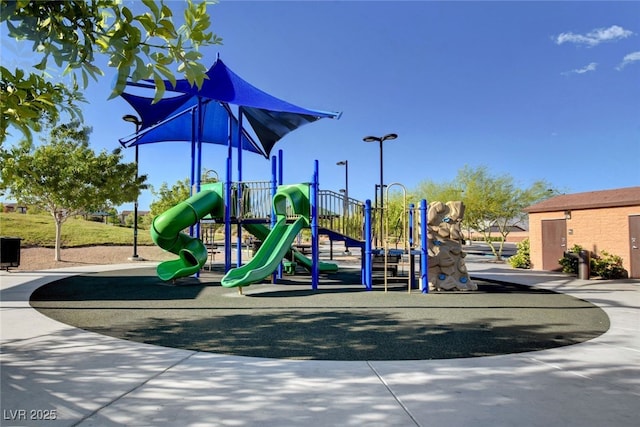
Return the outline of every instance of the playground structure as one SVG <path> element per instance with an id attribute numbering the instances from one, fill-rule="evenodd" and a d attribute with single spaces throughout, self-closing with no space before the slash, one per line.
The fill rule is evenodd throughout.
<path id="1" fill-rule="evenodd" d="M 399 183 L 388 184 L 386 192 L 387 205 L 383 210 L 372 208 L 370 199 L 362 203 L 336 192 L 318 189 L 318 161 L 315 167 L 312 182 L 292 185 L 280 185 L 276 177 L 281 176 L 282 154 L 280 150 L 279 157 L 273 156 L 272 181 L 232 183 L 230 203 L 225 203 L 225 184 L 220 182 L 202 185 L 199 192 L 155 218 L 152 225 L 152 238 L 161 248 L 178 255 L 178 259 L 158 264 L 157 273 L 162 280 L 173 280 L 199 273 L 206 263 L 210 252 L 215 251 L 213 236 L 208 236 L 209 248 L 199 238 L 182 232 L 186 228 L 192 229 L 202 221 L 228 226 L 234 223 L 238 230 L 238 247 L 236 267 L 231 268 L 231 250 L 225 250 L 225 276 L 220 284 L 226 287 L 243 287 L 262 281 L 275 272 L 272 281 L 281 278 L 283 265 L 293 274 L 298 263 L 312 274 L 312 288 L 317 290 L 320 273 L 332 273 L 338 270 L 337 264 L 319 261 L 319 235 L 326 235 L 332 242 L 343 242 L 345 249 L 357 248 L 361 249 L 362 283 L 369 291 L 373 286 L 373 271 L 382 271 L 386 293 L 391 272 L 394 280 L 407 280 L 407 291 L 419 288 L 424 294 L 432 290 L 476 290 L 477 286 L 470 279 L 464 261 L 460 224 L 464 214 L 464 203 L 457 201 L 444 203 L 434 202 L 427 206 L 426 200 L 422 200 L 419 207 L 407 204 L 406 189 Z M 249 263 L 242 265 L 242 230 L 249 232 L 260 241 L 261 245 Z M 390 224 L 389 190 L 394 187 L 401 187 L 403 201 L 396 224 Z M 310 258 L 295 249 L 294 242 L 304 228 L 311 228 Z M 381 214 L 383 219 L 382 236 L 374 235 L 377 231 L 372 225 L 378 223 Z M 373 247 L 373 241 L 380 242 L 380 247 Z M 418 276 L 416 270 L 416 257 L 419 261 Z M 397 275 L 400 267 L 404 270 L 402 275 Z M 225 217 L 225 212 L 230 212 L 233 216 Z M 420 277 L 420 286 L 415 282 Z"/>
<path id="2" fill-rule="evenodd" d="M 274 145 L 285 135 L 303 125 L 324 118 L 338 119 L 342 113 L 305 109 L 274 97 L 248 83 L 233 72 L 218 57 L 200 88 L 183 79 L 173 82 L 165 81 L 165 87 L 175 95 L 159 100 L 124 92 L 122 96 L 140 115 L 134 135 L 120 139 L 122 146 L 129 147 L 165 141 L 182 141 L 191 143 L 191 197 L 156 218 L 152 228 L 152 239 L 161 247 L 177 255 L 179 259 L 161 263 L 156 270 L 162 280 L 171 280 L 199 273 L 206 262 L 210 251 L 200 239 L 202 220 L 224 224 L 224 258 L 226 275 L 223 286 L 239 287 L 260 281 L 277 269 L 280 277 L 283 257 L 289 256 L 288 269 L 293 272 L 298 262 L 311 271 L 313 288 L 317 289 L 319 273 L 336 271 L 337 265 L 319 262 L 319 234 L 327 235 L 331 242 L 342 241 L 346 248 L 360 248 L 362 252 L 362 282 L 368 290 L 372 288 L 372 270 L 382 268 L 386 289 L 389 270 L 397 276 L 399 263 L 409 258 L 408 290 L 414 287 L 415 255 L 420 257 L 421 286 L 423 293 L 429 290 L 427 277 L 428 265 L 426 221 L 426 200 L 420 203 L 419 240 L 413 240 L 415 208 L 403 206 L 403 249 L 389 249 L 389 224 L 378 231 L 372 229 L 372 215 L 381 225 L 385 217 L 382 194 L 379 207 L 372 208 L 370 201 L 361 203 L 335 192 L 319 190 L 317 160 L 311 182 L 291 187 L 283 187 L 281 149 L 278 158 L 272 156 L 272 178 L 270 182 L 246 183 L 242 178 L 242 152 L 247 151 L 269 157 Z M 224 182 L 211 186 L 201 183 L 202 143 L 227 145 L 226 172 Z M 242 265 L 242 229 L 256 234 L 264 246 L 247 266 Z M 311 259 L 291 249 L 291 245 L 302 228 L 311 228 Z M 231 272 L 232 228 L 235 224 L 237 240 L 236 268 Z M 127 86 L 155 89 L 151 82 L 128 82 Z M 236 150 L 237 181 L 232 182 L 232 162 Z M 255 138 L 245 129 L 245 122 L 252 128 Z M 236 115 L 230 105 L 238 106 Z M 188 227 L 189 234 L 181 232 Z M 375 237 L 376 247 L 371 246 Z"/>
<path id="3" fill-rule="evenodd" d="M 141 145 L 166 141 L 182 141 L 191 143 L 191 197 L 155 220 L 152 237 L 162 247 L 178 255 L 180 259 L 160 265 L 157 270 L 160 277 L 170 280 L 198 273 L 206 261 L 204 246 L 200 240 L 201 220 L 208 216 L 213 222 L 222 218 L 225 239 L 224 246 L 225 272 L 231 269 L 232 225 L 237 225 L 237 268 L 241 267 L 242 251 L 242 228 L 253 220 L 259 223 L 269 221 L 273 230 L 288 230 L 287 237 L 293 233 L 288 225 L 280 220 L 267 202 L 276 196 L 276 190 L 282 183 L 282 168 L 277 180 L 274 155 L 272 159 L 273 180 L 265 188 L 271 191 L 270 198 L 263 191 L 250 198 L 251 188 L 242 178 L 242 151 L 261 154 L 268 159 L 275 144 L 288 133 L 306 124 L 325 118 L 339 119 L 341 113 L 306 109 L 277 98 L 255 87 L 233 72 L 218 58 L 206 74 L 206 79 L 200 88 L 183 79 L 163 82 L 168 92 L 173 92 L 172 96 L 159 99 L 126 92 L 121 95 L 141 116 L 136 121 L 136 133 L 119 141 L 124 147 L 137 147 Z M 201 191 L 202 143 L 227 145 L 226 172 L 223 185 L 218 192 Z M 311 223 L 298 222 L 296 228 L 310 225 L 312 230 L 312 256 L 317 257 L 318 210 L 308 213 Z M 157 89 L 153 82 L 127 82 L 127 86 L 143 89 Z M 317 179 L 314 178 L 309 196 L 312 209 L 316 209 Z M 320 265 L 318 259 L 314 259 L 310 262 L 315 288 Z M 237 181 L 232 183 L 233 151 L 236 151 Z M 179 231 L 181 226 L 189 226 L 189 235 Z M 210 211 L 216 211 L 216 218 L 212 218 Z M 245 126 L 245 122 L 253 132 L 253 136 Z M 251 283 L 250 275 L 243 279 Z M 235 113 L 232 105 L 238 106 Z"/>
<path id="4" fill-rule="evenodd" d="M 275 172 L 272 181 L 232 183 L 231 199 L 225 199 L 225 185 L 219 182 L 201 185 L 201 191 L 163 213 L 154 219 L 151 232 L 154 242 L 164 249 L 179 256 L 176 260 L 166 261 L 157 266 L 157 275 L 165 281 L 197 274 L 207 261 L 209 252 L 217 248 L 207 247 L 194 232 L 201 228 L 196 226 L 202 221 L 215 224 L 236 225 L 238 229 L 238 243 L 242 240 L 241 235 L 243 228 L 261 241 L 261 246 L 248 264 L 242 266 L 242 252 L 240 243 L 238 248 L 236 268 L 231 269 L 231 250 L 225 250 L 225 270 L 227 274 L 221 283 L 227 287 L 242 287 L 261 281 L 281 267 L 281 261 L 288 257 L 288 264 L 299 264 L 315 275 L 314 287 L 317 287 L 317 274 L 337 272 L 338 268 L 334 263 L 320 262 L 318 258 L 318 234 L 322 233 L 351 246 L 363 246 L 361 239 L 362 229 L 361 210 L 352 206 L 348 209 L 353 215 L 344 212 L 330 211 L 327 206 L 347 206 L 342 199 L 338 205 L 335 199 L 343 197 L 332 192 L 321 192 L 317 190 L 317 161 L 316 172 L 311 183 L 291 185 L 278 185 Z M 312 228 L 311 260 L 291 246 L 302 229 Z M 356 238 L 340 232 L 346 230 L 346 223 L 352 231 L 358 230 Z M 181 232 L 187 228 L 191 228 L 191 235 Z M 275 155 L 272 160 L 276 171 L 277 160 Z M 213 235 L 207 238 L 213 245 Z M 227 211 L 233 215 L 226 217 Z M 225 236 L 225 242 L 231 240 Z"/>
<path id="5" fill-rule="evenodd" d="M 393 228 L 389 224 L 389 215 L 384 215 L 390 204 L 383 210 L 372 208 L 369 200 L 362 203 L 336 192 L 318 189 L 318 161 L 310 184 L 280 185 L 277 177 L 282 175 L 282 152 L 273 157 L 272 181 L 232 183 L 232 198 L 226 204 L 224 183 L 203 184 L 200 192 L 162 214 L 154 220 L 152 234 L 155 242 L 165 249 L 179 255 L 179 259 L 164 262 L 157 267 L 158 276 L 165 281 L 196 274 L 206 264 L 209 252 L 217 250 L 217 246 L 207 248 L 198 237 L 187 236 L 179 231 L 204 221 L 218 225 L 237 225 L 239 243 L 243 229 L 261 241 L 261 245 L 248 264 L 242 265 L 242 248 L 238 245 L 236 268 L 231 268 L 231 251 L 225 249 L 225 276 L 221 282 L 224 287 L 241 287 L 262 281 L 274 272 L 273 281 L 282 276 L 283 265 L 293 274 L 298 263 L 312 274 L 312 288 L 317 289 L 320 273 L 332 273 L 338 270 L 337 264 L 319 261 L 319 235 L 327 236 L 331 242 L 342 242 L 346 248 L 361 248 L 362 284 L 372 290 L 374 269 L 382 272 L 386 292 L 390 271 L 396 280 L 407 279 L 408 292 L 416 288 L 416 256 L 420 261 L 420 289 L 426 294 L 429 290 L 427 279 L 428 264 L 427 249 L 427 205 L 424 199 L 418 208 L 406 204 L 406 189 L 396 182 L 387 187 L 387 200 L 389 188 L 400 185 L 405 195 L 400 218 Z M 294 242 L 303 228 L 311 228 L 310 258 L 295 249 Z M 379 218 L 383 216 L 385 225 L 382 236 L 374 236 L 376 231 L 372 226 Z M 373 247 L 373 241 L 381 242 L 381 247 Z M 401 265 L 404 271 L 400 277 L 397 270 Z M 206 238 L 213 245 L 213 235 Z M 233 216 L 225 217 L 225 212 L 230 212 Z"/>

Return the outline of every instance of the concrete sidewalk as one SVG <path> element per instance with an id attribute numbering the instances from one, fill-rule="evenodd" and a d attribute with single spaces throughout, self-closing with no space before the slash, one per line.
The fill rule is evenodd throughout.
<path id="1" fill-rule="evenodd" d="M 1 286 L 0 335 L 2 347 L 1 358 L 1 425 L 158 426 L 257 426 L 363 426 L 475 426 L 636 426 L 640 417 L 640 281 L 582 281 L 564 275 L 535 271 L 513 270 L 507 266 L 485 262 L 482 257 L 468 256 L 467 264 L 474 277 L 531 285 L 569 294 L 600 306 L 611 319 L 611 330 L 596 339 L 576 345 L 537 352 L 479 358 L 438 360 L 357 362 L 303 361 L 236 357 L 153 346 L 116 339 L 80 330 L 45 317 L 29 306 L 29 294 L 45 283 L 73 274 L 110 269 L 139 268 L 141 263 L 44 271 L 0 273 Z"/>

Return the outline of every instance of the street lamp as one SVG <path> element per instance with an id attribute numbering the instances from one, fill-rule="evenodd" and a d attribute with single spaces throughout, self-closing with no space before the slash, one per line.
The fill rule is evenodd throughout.
<path id="1" fill-rule="evenodd" d="M 136 198 L 134 204 L 134 227 L 133 250 L 133 255 L 129 259 L 133 261 L 144 260 L 138 256 L 137 249 L 138 220 L 138 197 L 136 194 Z M 132 123 L 135 125 L 135 130 L 136 134 L 139 132 L 142 122 L 137 116 L 128 114 L 121 117 L 124 121 Z M 139 145 L 135 144 L 135 151 L 136 183 L 138 179 L 138 146 Z M 136 141 L 137 143 L 137 136 Z"/>
<path id="2" fill-rule="evenodd" d="M 383 187 L 384 189 L 383 170 L 383 142 L 387 140 L 391 140 L 395 139 L 399 136 L 394 133 L 390 133 L 381 137 L 369 136 L 364 137 L 363 140 L 365 142 L 379 142 L 380 152 L 380 217 L 380 235 L 381 242 L 383 237 L 383 215 L 382 215 L 384 204 Z"/>
<path id="3" fill-rule="evenodd" d="M 345 161 L 340 161 L 335 164 L 341 166 L 345 166 L 345 181 L 343 211 L 344 209 L 343 216 L 344 214 L 343 225 L 343 232 L 346 236 L 346 219 L 348 215 L 349 204 L 348 199 L 348 164 L 348 160 L 343 160 Z"/>

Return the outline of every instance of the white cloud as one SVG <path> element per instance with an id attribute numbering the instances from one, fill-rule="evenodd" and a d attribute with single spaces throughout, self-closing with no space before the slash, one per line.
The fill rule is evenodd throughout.
<path id="1" fill-rule="evenodd" d="M 555 41 L 558 45 L 566 43 L 584 44 L 590 47 L 595 46 L 603 42 L 613 41 L 629 37 L 634 34 L 633 32 L 616 25 L 614 25 L 608 28 L 598 28 L 593 30 L 586 34 L 577 34 L 570 32 L 562 33 L 556 37 Z"/>
<path id="2" fill-rule="evenodd" d="M 592 62 L 586 66 L 581 68 L 561 73 L 563 75 L 578 74 L 582 74 L 596 70 L 598 64 L 596 62 Z"/>
<path id="3" fill-rule="evenodd" d="M 638 61 L 640 61 L 640 51 L 636 51 L 626 55 L 624 56 L 622 63 L 615 69 L 619 70 L 632 63 Z"/>

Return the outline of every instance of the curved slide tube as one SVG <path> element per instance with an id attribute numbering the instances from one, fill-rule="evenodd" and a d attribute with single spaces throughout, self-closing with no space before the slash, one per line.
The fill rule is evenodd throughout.
<path id="1" fill-rule="evenodd" d="M 267 238 L 270 231 L 270 229 L 261 224 L 243 224 L 245 229 L 259 239 L 263 241 Z M 306 270 L 311 271 L 312 265 L 312 260 L 295 249 L 291 248 L 292 253 L 296 261 L 303 266 Z M 322 262 L 319 263 L 319 271 L 322 273 L 334 273 L 338 271 L 338 265 L 334 263 Z"/>
<path id="2" fill-rule="evenodd" d="M 208 214 L 219 208 L 224 201 L 215 191 L 205 190 L 191 197 L 156 217 L 153 221 L 151 229 L 151 237 L 155 244 L 167 251 L 179 255 L 179 259 L 162 262 L 158 265 L 156 270 L 159 278 L 166 281 L 195 274 L 203 267 L 208 258 L 207 249 L 201 241 L 182 232 L 186 228 L 195 224 Z"/>
<path id="3" fill-rule="evenodd" d="M 301 217 L 291 224 L 286 224 L 286 217 L 280 217 L 272 229 L 251 261 L 247 264 L 241 267 L 229 270 L 222 279 L 221 283 L 223 287 L 230 287 L 247 286 L 253 283 L 260 282 L 271 274 L 278 266 L 283 258 L 289 250 L 297 235 L 304 227 L 308 226 L 308 221 L 303 217 Z"/>

